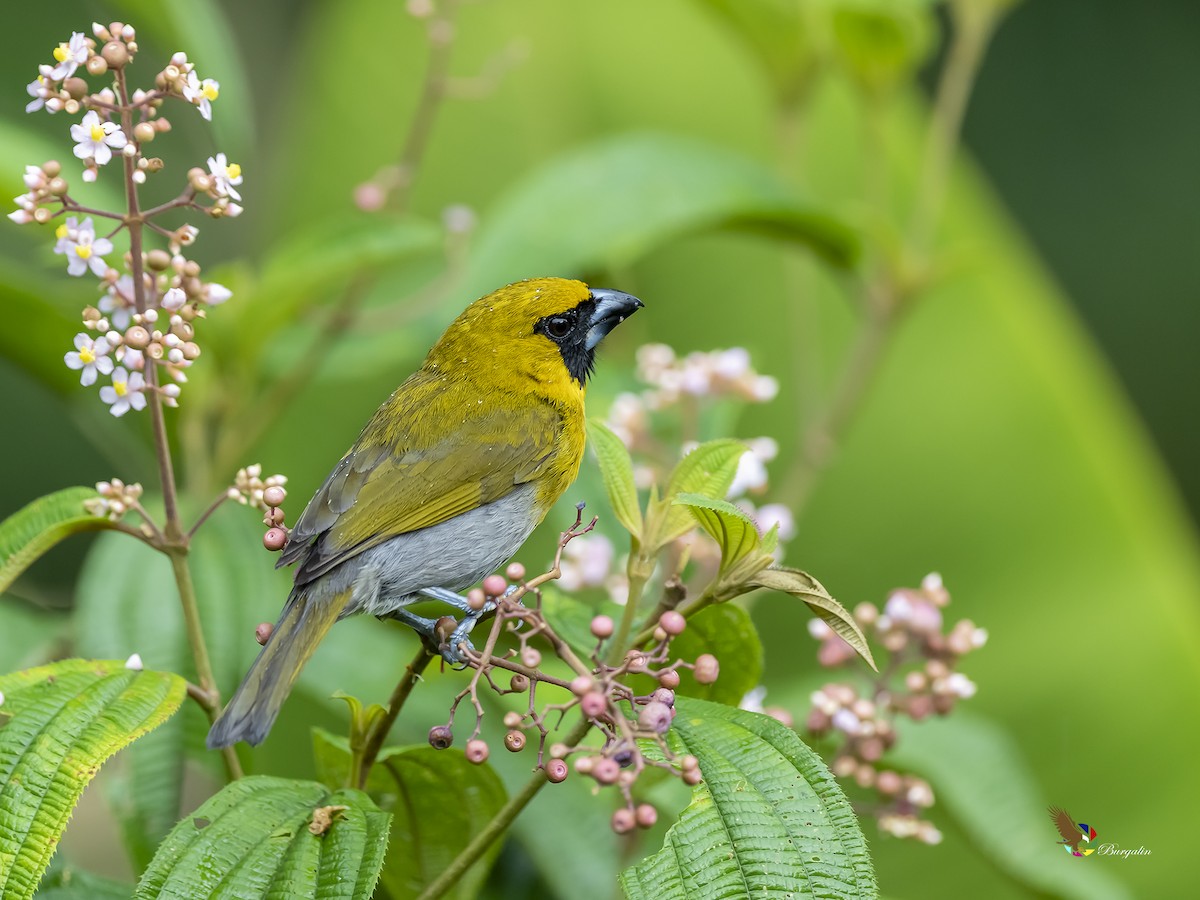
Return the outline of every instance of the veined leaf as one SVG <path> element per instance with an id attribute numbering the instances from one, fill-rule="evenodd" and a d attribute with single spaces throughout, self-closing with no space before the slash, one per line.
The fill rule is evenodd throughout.
<path id="1" fill-rule="evenodd" d="M 755 231 L 806 245 L 834 264 L 848 268 L 857 256 L 857 238 L 842 222 L 795 199 L 793 191 L 765 166 L 732 151 L 687 138 L 657 134 L 635 134 L 596 143 L 542 166 L 510 192 L 485 219 L 468 265 L 467 295 L 481 294 L 509 281 L 549 271 L 571 273 L 625 267 L 652 249 L 678 236 L 724 227 Z"/>
<path id="2" fill-rule="evenodd" d="M 769 717 L 695 699 L 680 697 L 671 731 L 677 751 L 696 755 L 705 781 L 694 789 L 692 801 L 668 832 L 662 850 L 620 874 L 620 882 L 629 900 L 686 900 L 698 897 L 878 897 L 875 879 L 865 842 L 849 803 L 820 758 L 801 742 L 795 732 Z"/>
<path id="3" fill-rule="evenodd" d="M 702 653 L 712 653 L 721 664 L 718 681 L 708 685 L 698 684 L 689 669 L 680 669 L 681 682 L 677 691 L 678 695 L 703 699 L 736 707 L 746 694 L 761 683 L 763 671 L 763 648 L 756 629 L 748 613 L 742 607 L 729 603 L 708 607 L 689 619 L 685 631 L 673 640 L 671 647 L 672 657 L 693 660 Z"/>
<path id="4" fill-rule="evenodd" d="M 687 508 L 708 534 L 716 540 L 722 551 L 720 571 L 723 575 L 740 561 L 760 549 L 761 539 L 755 523 L 744 511 L 727 501 L 694 493 L 683 492 L 677 495 L 673 501 L 675 505 Z"/>
<path id="5" fill-rule="evenodd" d="M 693 493 L 711 497 L 724 497 L 735 477 L 740 459 L 748 449 L 744 443 L 731 439 L 719 439 L 699 445 L 678 462 L 670 476 L 659 507 L 659 515 L 663 516 L 656 535 L 647 535 L 647 542 L 652 542 L 654 547 L 662 547 L 696 527 L 696 519 L 688 508 L 673 506 L 672 499 L 682 493 Z"/>
<path id="6" fill-rule="evenodd" d="M 72 534 L 111 528 L 113 524 L 109 519 L 87 513 L 83 507 L 84 500 L 98 496 L 93 488 L 74 487 L 61 490 L 33 501 L 0 523 L 0 592 L 5 591 L 25 569 L 57 543 Z"/>
<path id="7" fill-rule="evenodd" d="M 263 776 L 251 776 L 232 783 L 176 825 L 141 878 L 135 894 L 136 900 L 268 897 L 367 900 L 374 891 L 387 842 L 389 814 L 380 810 L 362 791 L 346 789 L 331 792 L 320 783 Z"/>
<path id="8" fill-rule="evenodd" d="M 619 522 L 637 539 L 641 538 L 643 522 L 633 474 L 632 462 L 628 450 L 618 436 L 600 421 L 592 420 L 589 425 L 592 446 L 597 458 L 606 490 L 614 513 Z"/>
<path id="9" fill-rule="evenodd" d="M 872 669 L 878 671 L 865 636 L 851 613 L 835 600 L 817 580 L 801 570 L 779 566 L 763 569 L 754 576 L 751 583 L 756 586 L 789 594 L 805 602 L 811 611 L 824 621 L 870 665 Z"/>
<path id="10" fill-rule="evenodd" d="M 392 832 L 380 880 L 392 900 L 416 897 L 472 839 L 506 802 L 504 786 L 490 765 L 473 765 L 457 747 L 439 751 L 427 746 L 405 748 L 392 747 L 382 750 L 369 778 L 366 790 L 393 814 Z M 347 739 L 314 728 L 314 749 L 319 775 L 326 784 L 343 784 L 349 773 L 351 755 Z M 501 846 L 497 843 L 445 896 L 466 900 L 477 894 Z"/>
<path id="11" fill-rule="evenodd" d="M 186 681 L 175 674 L 127 669 L 122 662 L 72 659 L 0 677 L 0 693 L 5 697 L 0 712 L 0 892 L 7 900 L 32 897 L 80 794 L 109 756 L 166 720 L 180 705 L 186 692 Z"/>

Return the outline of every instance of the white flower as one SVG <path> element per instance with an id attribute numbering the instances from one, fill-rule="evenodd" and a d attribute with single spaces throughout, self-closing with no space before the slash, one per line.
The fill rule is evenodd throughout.
<path id="1" fill-rule="evenodd" d="M 160 303 L 163 308 L 173 312 L 178 310 L 188 301 L 185 293 L 181 288 L 173 287 L 166 291 Z"/>
<path id="2" fill-rule="evenodd" d="M 33 99 L 26 105 L 25 110 L 28 113 L 34 112 L 44 107 L 47 98 L 50 92 L 45 77 L 39 75 L 35 80 L 27 85 L 27 92 Z"/>
<path id="3" fill-rule="evenodd" d="M 213 183 L 213 188 L 218 196 L 225 197 L 238 201 L 242 199 L 235 186 L 242 184 L 243 178 L 240 165 L 233 163 L 228 163 L 224 153 L 219 153 L 214 157 L 208 158 L 208 164 Z"/>
<path id="4" fill-rule="evenodd" d="M 728 497 L 733 498 L 738 497 L 749 491 L 760 491 L 767 485 L 767 472 L 764 464 L 760 457 L 752 450 L 748 450 L 740 457 L 734 478 L 727 493 Z"/>
<path id="5" fill-rule="evenodd" d="M 785 542 L 795 537 L 797 531 L 794 517 L 790 509 L 782 504 L 766 504 L 757 510 L 757 523 L 764 533 L 770 530 L 773 526 L 778 526 L 778 537 L 781 542 Z"/>
<path id="6" fill-rule="evenodd" d="M 592 534 L 574 539 L 563 548 L 560 584 L 566 591 L 573 591 L 585 587 L 593 587 L 603 585 L 609 573 L 614 555 L 614 546 L 608 538 L 600 534 Z"/>
<path id="7" fill-rule="evenodd" d="M 187 73 L 186 81 L 182 87 L 182 93 L 187 100 L 197 106 L 203 118 L 210 121 L 212 117 L 211 102 L 219 97 L 219 83 L 211 79 L 200 80 L 193 69 Z"/>
<path id="8" fill-rule="evenodd" d="M 70 127 L 71 138 L 77 142 L 73 150 L 74 155 L 81 160 L 94 159 L 97 165 L 106 165 L 112 159 L 112 149 L 123 149 L 127 142 L 126 136 L 117 123 L 109 121 L 101 121 L 96 110 L 90 110 L 84 116 L 80 123 Z"/>
<path id="9" fill-rule="evenodd" d="M 751 362 L 749 352 L 744 348 L 737 347 L 726 350 L 713 351 L 711 364 L 713 372 L 721 378 L 730 381 L 734 381 L 748 374 L 751 369 Z"/>
<path id="10" fill-rule="evenodd" d="M 114 362 L 107 354 L 111 351 L 107 340 L 102 337 L 95 340 L 85 333 L 78 333 L 74 340 L 75 351 L 66 353 L 63 360 L 69 369 L 81 371 L 80 384 L 87 387 L 95 382 L 98 373 L 107 374 L 113 372 Z"/>
<path id="11" fill-rule="evenodd" d="M 101 400 L 110 405 L 110 412 L 115 416 L 121 416 L 130 409 L 142 410 L 146 405 L 144 378 L 140 372 L 129 373 L 122 367 L 117 367 L 112 373 L 112 386 L 103 386 L 100 390 Z"/>
<path id="12" fill-rule="evenodd" d="M 231 298 L 232 292 L 226 287 L 218 283 L 210 283 L 206 284 L 203 290 L 204 301 L 211 306 L 219 305 Z"/>
<path id="13" fill-rule="evenodd" d="M 134 306 L 134 283 L 131 275 L 122 275 L 115 283 L 108 286 L 106 295 L 99 300 L 98 305 L 99 310 L 107 315 L 113 328 L 122 332 L 129 327 Z"/>
<path id="14" fill-rule="evenodd" d="M 90 268 L 95 275 L 102 277 L 108 269 L 102 256 L 114 250 L 111 241 L 106 238 L 96 238 L 93 224 L 90 217 L 84 219 L 83 224 L 77 224 L 75 217 L 69 217 L 66 222 L 55 231 L 58 241 L 54 249 L 55 253 L 68 255 L 68 275 L 81 276 Z"/>
<path id="15" fill-rule="evenodd" d="M 14 202 L 19 208 L 8 214 L 8 218 L 18 224 L 27 224 L 35 220 L 33 213 L 36 208 L 36 204 L 31 193 L 27 193 L 14 198 Z"/>
<path id="16" fill-rule="evenodd" d="M 127 660 L 125 663 L 125 668 L 135 671 L 142 671 L 144 667 L 143 661 L 139 653 L 133 653 Z"/>
<path id="17" fill-rule="evenodd" d="M 85 36 L 81 33 L 73 33 L 68 42 L 61 43 L 52 52 L 57 65 L 50 70 L 49 77 L 56 81 L 61 81 L 73 75 L 77 68 L 88 60 L 88 49 Z"/>
<path id="18" fill-rule="evenodd" d="M 767 692 L 766 686 L 761 685 L 752 689 L 744 695 L 739 705 L 740 709 L 751 712 L 764 713 L 764 702 Z"/>

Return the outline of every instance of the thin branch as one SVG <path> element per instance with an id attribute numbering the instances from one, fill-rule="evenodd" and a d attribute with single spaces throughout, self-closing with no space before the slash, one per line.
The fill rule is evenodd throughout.
<path id="1" fill-rule="evenodd" d="M 361 765 L 356 777 L 356 786 L 360 789 L 364 789 L 371 770 L 386 738 L 412 690 L 433 657 L 422 643 L 417 654 L 405 669 L 405 673 L 395 687 L 389 700 L 386 714 L 373 723 L 365 745 Z"/>
<path id="2" fill-rule="evenodd" d="M 230 498 L 227 491 L 222 491 L 210 504 L 199 517 L 187 533 L 187 537 L 189 541 L 193 538 L 197 531 L 218 508 Z"/>

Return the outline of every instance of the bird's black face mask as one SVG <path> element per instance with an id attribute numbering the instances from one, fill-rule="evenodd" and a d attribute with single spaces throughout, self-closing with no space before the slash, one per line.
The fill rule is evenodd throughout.
<path id="1" fill-rule="evenodd" d="M 568 372 L 582 386 L 593 371 L 595 348 L 606 335 L 626 318 L 644 305 L 639 299 L 628 294 L 608 289 L 592 289 L 589 298 L 570 310 L 545 317 L 536 323 L 534 331 L 547 337 L 557 345 Z"/>

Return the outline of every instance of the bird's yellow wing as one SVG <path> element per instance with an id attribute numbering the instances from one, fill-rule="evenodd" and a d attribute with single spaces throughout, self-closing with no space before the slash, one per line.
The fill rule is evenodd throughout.
<path id="1" fill-rule="evenodd" d="M 493 397 L 480 404 L 475 397 L 456 397 L 420 373 L 402 386 L 375 416 L 312 499 L 293 528 L 279 565 L 304 560 L 296 578 L 297 585 L 311 581 L 353 556 L 401 534 L 435 525 L 505 496 L 517 486 L 542 475 L 558 448 L 563 418 L 551 404 Z"/>

